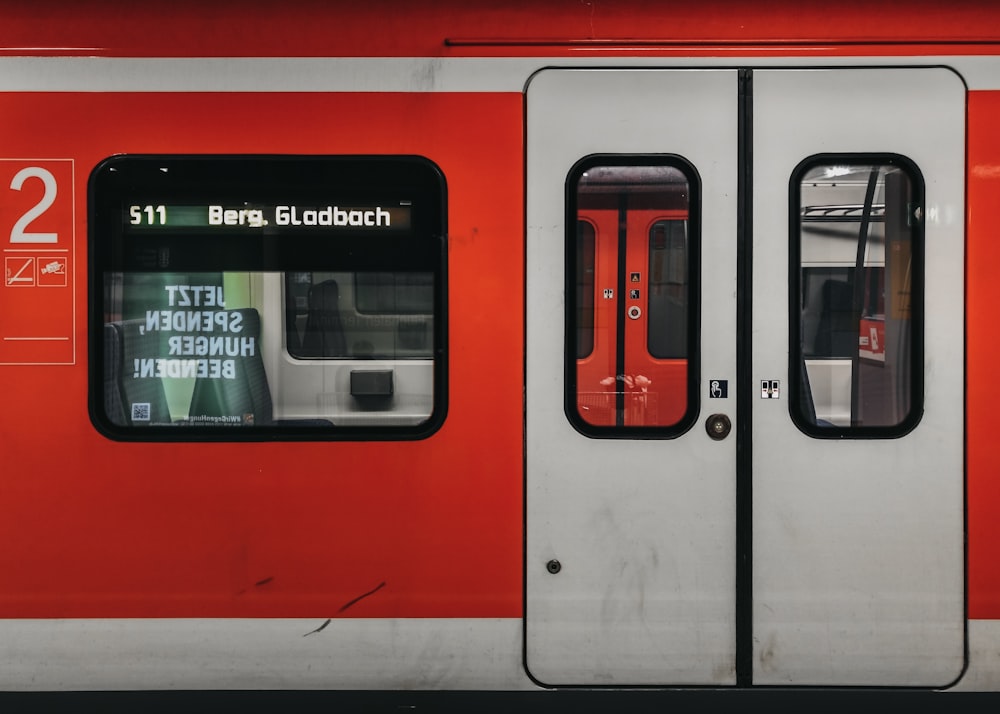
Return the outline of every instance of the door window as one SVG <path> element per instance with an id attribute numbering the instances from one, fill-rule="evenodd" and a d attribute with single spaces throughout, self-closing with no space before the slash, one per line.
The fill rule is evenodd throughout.
<path id="1" fill-rule="evenodd" d="M 568 179 L 567 266 L 567 334 L 571 344 L 567 351 L 567 414 L 578 430 L 592 436 L 622 436 L 634 433 L 663 436 L 677 435 L 687 428 L 696 411 L 696 289 L 692 284 L 697 258 L 696 174 L 687 163 L 675 157 L 593 156 L 577 164 Z"/>
<path id="2" fill-rule="evenodd" d="M 793 419 L 802 430 L 816 436 L 898 436 L 915 426 L 921 412 L 922 378 L 922 183 L 918 169 L 909 161 L 900 156 L 823 156 L 802 162 L 792 178 L 792 328 L 790 373 L 793 392 L 791 407 Z"/>

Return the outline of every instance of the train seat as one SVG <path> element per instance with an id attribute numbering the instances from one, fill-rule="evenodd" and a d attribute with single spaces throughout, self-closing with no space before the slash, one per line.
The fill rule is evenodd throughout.
<path id="1" fill-rule="evenodd" d="M 126 413 L 122 398 L 122 385 L 121 381 L 122 363 L 122 350 L 120 330 L 120 325 L 113 323 L 105 323 L 103 332 L 104 336 L 103 383 L 104 408 L 106 416 L 116 425 L 127 425 Z"/>
<path id="2" fill-rule="evenodd" d="M 162 380 L 157 377 L 141 377 L 130 368 L 136 360 L 158 353 L 159 333 L 142 331 L 144 320 L 134 319 L 105 324 L 105 408 L 110 421 L 120 425 L 140 426 L 170 424 L 171 417 Z"/>
<path id="3" fill-rule="evenodd" d="M 254 348 L 251 354 L 234 358 L 235 368 L 233 377 L 198 377 L 195 382 L 188 418 L 195 421 L 207 418 L 222 417 L 238 417 L 240 425 L 267 425 L 273 422 L 273 404 L 260 350 L 260 317 L 257 309 L 245 308 L 232 311 L 240 314 L 243 326 L 239 336 L 254 339 Z"/>
<path id="4" fill-rule="evenodd" d="M 273 403 L 260 347 L 261 321 L 258 311 L 253 308 L 244 308 L 231 311 L 240 314 L 242 327 L 240 337 L 253 339 L 254 349 L 233 358 L 234 372 L 232 377 L 200 377 L 195 380 L 188 420 L 195 425 L 202 421 L 207 425 L 219 424 L 245 426 L 267 426 L 277 424 L 308 426 L 330 426 L 330 421 L 322 419 L 275 420 L 273 413 Z M 234 421 L 216 421 L 215 418 L 234 419 Z"/>
<path id="5" fill-rule="evenodd" d="M 335 280 L 330 279 L 319 283 L 310 288 L 308 296 L 308 313 L 302 341 L 302 354 L 306 357 L 347 357 L 346 343 L 339 306 L 339 286 Z"/>

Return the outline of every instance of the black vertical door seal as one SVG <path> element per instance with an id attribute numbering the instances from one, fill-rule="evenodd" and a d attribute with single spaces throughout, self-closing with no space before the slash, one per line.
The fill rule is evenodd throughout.
<path id="1" fill-rule="evenodd" d="M 736 609 L 735 618 L 736 640 L 736 686 L 750 687 L 753 680 L 752 521 L 751 424 L 753 387 L 751 358 L 752 312 L 752 114 L 753 110 L 752 69 L 740 69 L 738 75 L 738 150 L 737 253 L 737 326 L 736 453 Z"/>

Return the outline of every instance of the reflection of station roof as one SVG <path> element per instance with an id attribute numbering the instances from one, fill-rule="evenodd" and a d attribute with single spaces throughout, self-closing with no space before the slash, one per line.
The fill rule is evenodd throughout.
<path id="1" fill-rule="evenodd" d="M 858 222 L 865 214 L 865 204 L 842 204 L 840 205 L 826 205 L 804 206 L 802 210 L 802 222 Z M 884 221 L 885 208 L 884 204 L 872 204 L 868 219 L 874 223 Z"/>
<path id="2" fill-rule="evenodd" d="M 689 179 L 680 169 L 670 166 L 644 166 L 595 166 L 589 168 L 581 174 L 578 180 L 577 190 L 581 193 L 641 193 L 668 190 L 674 191 L 687 189 Z"/>

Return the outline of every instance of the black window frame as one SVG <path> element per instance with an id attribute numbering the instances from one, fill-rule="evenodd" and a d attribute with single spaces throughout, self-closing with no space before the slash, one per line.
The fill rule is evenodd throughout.
<path id="1" fill-rule="evenodd" d="M 442 427 L 448 410 L 447 219 L 447 184 L 442 170 L 428 158 L 414 155 L 264 155 L 120 154 L 103 159 L 91 172 L 88 184 L 88 334 L 89 338 L 88 409 L 97 431 L 114 440 L 188 442 L 413 440 L 426 438 Z M 158 272 L 140 263 L 148 258 L 130 251 L 125 223 L 129 204 L 225 204 L 259 201 L 263 204 L 326 205 L 333 198 L 345 206 L 410 201 L 410 227 L 374 237 L 363 229 L 344 229 L 335 240 L 318 232 L 271 226 L 251 236 L 245 231 L 212 230 L 209 236 L 195 229 L 160 229 L 148 232 L 148 243 L 169 247 L 172 264 L 161 272 L 303 272 L 335 270 L 424 270 L 434 275 L 433 376 L 432 410 L 428 418 L 416 425 L 345 426 L 321 425 L 314 420 L 292 420 L 281 425 L 227 426 L 175 425 L 123 426 L 112 421 L 105 412 L 104 373 L 105 275 L 133 272 Z"/>
<path id="2" fill-rule="evenodd" d="M 814 439 L 892 439 L 904 436 L 913 430 L 922 419 L 924 403 L 924 339 L 926 262 L 925 253 L 925 227 L 922 212 L 925 205 L 926 183 L 918 165 L 906 156 L 889 152 L 825 153 L 812 155 L 802 160 L 792 171 L 789 180 L 789 282 L 788 305 L 789 327 L 788 360 L 789 390 L 788 409 L 791 420 L 800 431 Z M 840 426 L 819 424 L 803 411 L 812 410 L 812 392 L 807 386 L 808 378 L 802 341 L 802 212 L 801 191 L 802 179 L 809 171 L 822 166 L 894 167 L 904 172 L 911 182 L 911 199 L 907 208 L 908 218 L 911 222 L 910 345 L 910 408 L 906 417 L 896 424 L 875 426 L 867 425 Z M 855 346 L 852 361 L 856 372 L 860 359 Z M 855 266 L 853 280 L 859 279 Z"/>
<path id="3" fill-rule="evenodd" d="M 575 163 L 567 174 L 564 187 L 565 225 L 564 250 L 564 414 L 575 430 L 590 438 L 613 439 L 674 439 L 688 432 L 696 422 L 700 411 L 701 343 L 700 339 L 701 285 L 701 179 L 694 165 L 682 156 L 675 154 L 620 154 L 601 153 L 587 155 Z M 579 204 L 577 186 L 584 172 L 595 167 L 650 167 L 675 169 L 686 177 L 688 192 L 687 202 L 688 276 L 688 334 L 689 352 L 687 357 L 686 402 L 684 415 L 672 425 L 664 426 L 593 425 L 584 420 L 578 412 L 577 361 L 578 318 L 576 266 L 579 242 L 577 229 Z M 620 303 L 619 324 L 624 320 L 624 286 L 620 283 L 616 289 Z M 624 256 L 619 254 L 619 281 L 624 281 Z"/>

